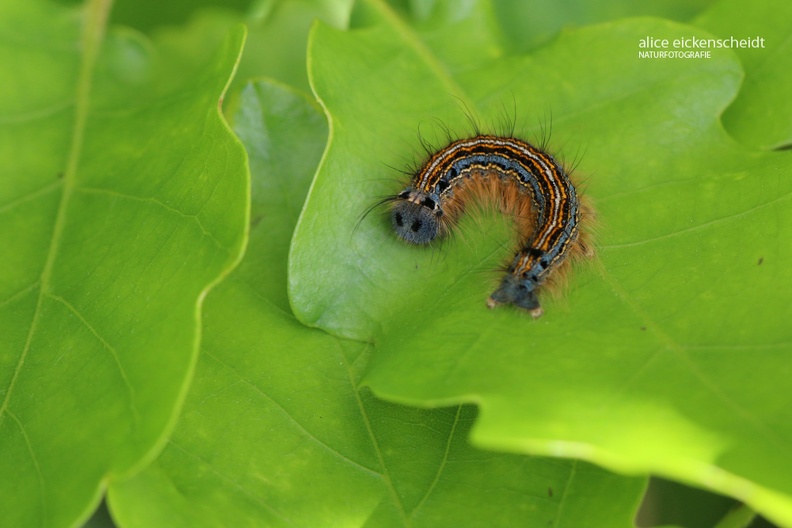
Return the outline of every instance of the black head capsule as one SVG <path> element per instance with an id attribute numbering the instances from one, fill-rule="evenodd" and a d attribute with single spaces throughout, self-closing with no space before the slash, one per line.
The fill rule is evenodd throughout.
<path id="1" fill-rule="evenodd" d="M 407 242 L 419 245 L 424 245 L 429 243 L 437 237 L 439 230 L 439 220 L 440 212 L 437 207 L 437 203 L 432 197 L 420 192 L 412 191 L 406 197 L 402 197 L 403 193 L 399 195 L 400 200 L 396 201 L 391 211 L 391 218 L 393 227 L 398 236 Z"/>

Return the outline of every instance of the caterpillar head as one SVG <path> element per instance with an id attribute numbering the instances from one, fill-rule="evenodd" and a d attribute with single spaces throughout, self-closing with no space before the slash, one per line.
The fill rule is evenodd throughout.
<path id="1" fill-rule="evenodd" d="M 536 289 L 539 283 L 531 278 L 521 279 L 512 273 L 508 273 L 503 278 L 499 287 L 494 291 L 486 303 L 491 309 L 500 304 L 511 304 L 527 310 L 534 319 L 540 317 L 543 313 L 536 294 Z"/>
<path id="2" fill-rule="evenodd" d="M 393 227 L 398 236 L 407 242 L 419 245 L 426 245 L 436 238 L 440 231 L 440 219 L 442 215 L 442 211 L 439 207 L 436 199 L 429 195 L 417 191 L 407 190 L 399 194 L 391 210 L 391 218 Z"/>

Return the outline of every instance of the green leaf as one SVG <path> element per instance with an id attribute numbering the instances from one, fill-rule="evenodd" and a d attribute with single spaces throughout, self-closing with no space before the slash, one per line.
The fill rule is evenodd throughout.
<path id="1" fill-rule="evenodd" d="M 157 0 L 142 0 L 126 1 L 122 0 L 115 3 L 111 18 L 112 24 L 127 25 L 143 31 L 155 31 L 161 27 L 180 24 L 187 20 L 196 9 L 206 8 L 222 4 L 227 9 L 234 9 L 242 11 L 248 8 L 253 0 L 171 0 L 164 2 Z"/>
<path id="2" fill-rule="evenodd" d="M 642 60 L 637 57 L 639 39 L 652 35 L 668 39 L 712 36 L 692 27 L 651 19 L 626 20 L 566 32 L 547 47 L 529 56 L 508 56 L 457 72 L 445 67 L 423 37 L 396 16 L 382 16 L 380 25 L 345 34 L 318 25 L 309 48 L 312 84 L 331 120 L 331 140 L 294 236 L 289 272 L 291 301 L 297 318 L 334 334 L 376 343 L 364 380 L 378 395 L 400 403 L 438 406 L 475 401 L 482 411 L 472 436 L 477 445 L 522 452 L 582 458 L 624 473 L 654 473 L 735 496 L 774 520 L 792 525 L 792 432 L 787 379 L 792 363 L 792 329 L 789 325 L 792 258 L 790 210 L 792 155 L 753 151 L 730 140 L 718 118 L 737 94 L 743 74 L 738 58 L 729 50 L 714 51 L 711 59 Z M 509 307 L 488 311 L 483 303 L 499 278 L 492 270 L 510 257 L 509 227 L 495 217 L 464 218 L 456 235 L 429 250 L 402 245 L 389 231 L 387 221 L 374 212 L 355 227 L 368 206 L 400 189 L 403 180 L 395 170 L 420 149 L 416 129 L 439 145 L 427 123 L 439 117 L 456 133 L 466 133 L 459 99 L 487 125 L 516 104 L 519 127 L 529 139 L 541 132 L 521 125 L 552 113 L 552 149 L 564 144 L 567 160 L 584 150 L 577 171 L 598 211 L 597 261 L 574 269 L 563 299 L 542 296 L 546 316 L 536 321 Z"/>
<path id="3" fill-rule="evenodd" d="M 181 75 L 189 68 L 197 69 L 203 66 L 206 52 L 215 48 L 223 41 L 229 30 L 242 23 L 247 26 L 248 32 L 243 53 L 229 91 L 233 95 L 250 79 L 264 76 L 309 91 L 306 67 L 306 46 L 308 31 L 316 18 L 341 29 L 346 26 L 350 8 L 350 0 L 289 0 L 285 1 L 262 1 L 246 15 L 231 10 L 219 8 L 205 8 L 195 11 L 186 26 L 163 27 L 153 33 L 161 52 L 179 57 L 179 67 L 173 74 Z"/>
<path id="4" fill-rule="evenodd" d="M 437 2 L 432 0 L 412 2 L 409 9 L 397 0 L 389 2 L 382 1 L 372 2 L 355 2 L 350 18 L 350 26 L 355 29 L 380 24 L 382 20 L 387 20 L 397 30 L 422 32 L 423 40 L 413 42 L 417 52 L 427 60 L 432 61 L 435 68 L 457 72 L 469 69 L 483 62 L 494 59 L 502 52 L 495 28 L 495 19 L 491 9 L 483 2 Z M 463 40 L 457 37 L 461 34 L 467 35 Z"/>
<path id="5" fill-rule="evenodd" d="M 789 147 L 792 143 L 792 102 L 789 96 L 789 88 L 792 84 L 792 3 L 769 0 L 763 0 L 753 3 L 750 10 L 746 10 L 743 3 L 732 0 L 723 0 L 695 20 L 697 25 L 732 43 L 732 36 L 736 41 L 747 40 L 746 45 L 761 44 L 761 47 L 735 47 L 735 51 L 744 65 L 746 75 L 738 97 L 722 116 L 726 129 L 738 139 L 748 145 L 764 148 Z"/>
<path id="6" fill-rule="evenodd" d="M 647 0 L 639 2 L 628 0 L 607 0 L 595 2 L 584 0 L 567 0 L 563 2 L 557 2 L 546 0 L 491 0 L 496 15 L 502 28 L 500 32 L 512 52 L 527 51 L 546 43 L 563 29 L 604 22 L 625 17 L 650 16 L 685 22 L 711 4 L 717 3 L 713 0 Z"/>
<path id="7" fill-rule="evenodd" d="M 430 410 L 413 409 L 379 401 L 357 383 L 368 356 L 368 345 L 339 339 L 301 325 L 290 312 L 286 297 L 286 260 L 290 237 L 327 137 L 326 121 L 312 102 L 278 85 L 259 81 L 244 88 L 234 126 L 250 152 L 253 192 L 251 241 L 243 263 L 207 298 L 203 343 L 195 379 L 177 429 L 159 459 L 135 478 L 112 485 L 109 494 L 113 516 L 124 526 L 405 526 L 584 526 L 629 526 L 643 487 L 643 480 L 619 477 L 584 463 L 483 452 L 470 447 L 466 438 L 476 410 L 471 407 Z"/>
<path id="8" fill-rule="evenodd" d="M 0 157 L 2 165 L 0 192 L 0 336 L 0 475 L 0 509 L 7 526 L 63 526 L 76 524 L 93 510 L 107 482 L 135 470 L 155 455 L 171 428 L 196 362 L 200 298 L 240 259 L 247 220 L 247 171 L 245 154 L 217 110 L 244 39 L 242 27 L 233 33 L 214 60 L 207 61 L 199 76 L 183 78 L 178 92 L 161 83 L 161 73 L 169 68 L 155 59 L 156 50 L 133 33 L 112 31 L 103 39 L 109 1 L 92 0 L 81 11 L 40 1 L 20 0 L 0 3 Z"/>
<path id="9" fill-rule="evenodd" d="M 352 0 L 290 0 L 275 2 L 260 1 L 257 9 L 253 9 L 247 18 L 250 31 L 250 38 L 240 65 L 239 79 L 240 84 L 250 78 L 265 75 L 303 90 L 309 91 L 306 64 L 306 50 L 307 36 L 312 23 L 317 19 L 339 29 L 347 26 Z"/>

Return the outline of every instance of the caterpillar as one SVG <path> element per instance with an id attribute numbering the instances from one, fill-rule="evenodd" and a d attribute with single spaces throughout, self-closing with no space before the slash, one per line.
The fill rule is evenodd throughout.
<path id="1" fill-rule="evenodd" d="M 486 301 L 489 308 L 504 304 L 511 304 L 528 311 L 534 319 L 544 314 L 536 293 L 552 274 L 560 274 L 572 257 L 594 256 L 587 238 L 589 231 L 581 229 L 581 220 L 594 216 L 591 206 L 581 201 L 575 186 L 564 169 L 551 155 L 521 139 L 476 133 L 474 137 L 452 141 L 445 147 L 430 155 L 428 160 L 415 172 L 408 186 L 398 194 L 389 198 L 391 224 L 398 237 L 411 244 L 425 245 L 449 232 L 470 203 L 476 201 L 496 208 L 514 218 L 518 235 L 518 251 L 508 265 L 498 287 Z"/>

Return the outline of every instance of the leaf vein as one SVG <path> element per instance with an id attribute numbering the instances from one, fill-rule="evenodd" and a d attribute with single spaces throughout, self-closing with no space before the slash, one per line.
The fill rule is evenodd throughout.
<path id="1" fill-rule="evenodd" d="M 236 375 L 239 380 L 251 388 L 272 404 L 277 409 L 303 434 L 312 441 L 322 448 L 351 465 L 368 473 L 380 476 L 380 473 L 348 457 L 321 440 L 309 431 L 292 416 L 283 406 L 270 396 L 254 383 L 243 376 L 232 366 L 208 351 L 202 347 L 202 352 L 214 360 L 223 365 Z"/>
<path id="2" fill-rule="evenodd" d="M 644 321 L 646 326 L 662 341 L 666 344 L 667 348 L 675 353 L 678 358 L 709 392 L 728 406 L 738 415 L 744 419 L 776 447 L 783 451 L 789 451 L 789 445 L 756 416 L 752 414 L 710 380 L 692 361 L 686 351 L 686 346 L 679 343 L 659 327 L 650 317 L 629 295 L 610 274 L 605 273 L 603 276 L 617 296 Z"/>
<path id="3" fill-rule="evenodd" d="M 791 192 L 764 203 L 750 208 L 744 211 L 720 218 L 715 219 L 695 226 L 639 241 L 621 244 L 607 245 L 599 246 L 604 249 L 618 249 L 637 246 L 666 239 L 671 238 L 684 234 L 743 217 L 764 208 L 785 200 L 792 196 Z"/>
<path id="4" fill-rule="evenodd" d="M 373 448 L 376 454 L 382 470 L 380 474 L 386 487 L 390 493 L 391 497 L 403 520 L 404 525 L 408 527 L 412 527 L 412 523 L 411 519 L 408 515 L 399 495 L 394 486 L 380 446 L 374 433 L 371 422 L 364 404 L 360 396 L 359 388 L 356 383 L 354 374 L 345 355 L 339 351 L 340 360 L 346 368 L 350 385 L 353 392 L 360 412 L 364 422 Z"/>
<path id="5" fill-rule="evenodd" d="M 140 422 L 140 415 L 136 405 L 136 396 L 135 391 L 124 368 L 117 350 L 105 339 L 100 334 L 96 329 L 74 306 L 61 296 L 48 293 L 48 297 L 64 306 L 73 314 L 77 317 L 80 321 L 111 355 L 128 392 L 130 404 L 130 409 L 133 415 L 136 427 Z"/>
<path id="6" fill-rule="evenodd" d="M 93 187 L 79 187 L 76 191 L 88 194 L 96 194 L 112 196 L 139 202 L 144 203 L 149 203 L 158 206 L 167 211 L 194 222 L 198 227 L 203 235 L 209 239 L 220 249 L 231 254 L 231 250 L 219 241 L 203 224 L 197 214 L 186 213 L 163 202 L 153 197 L 141 197 L 113 190 Z"/>
<path id="7" fill-rule="evenodd" d="M 445 468 L 450 451 L 452 442 L 456 433 L 456 430 L 459 423 L 462 409 L 461 404 L 457 409 L 452 427 L 448 435 L 448 438 L 443 456 L 433 480 L 426 492 L 410 514 L 411 519 L 415 514 L 424 504 L 436 487 Z"/>
<path id="8" fill-rule="evenodd" d="M 576 475 L 579 460 L 574 459 L 571 465 L 571 469 L 562 495 L 557 508 L 553 524 L 553 528 L 557 528 L 563 512 L 568 495 L 569 490 Z"/>
<path id="9" fill-rule="evenodd" d="M 29 438 L 23 424 L 15 414 L 10 411 L 6 411 L 6 415 L 10 417 L 17 425 L 22 435 L 36 471 L 40 491 L 41 515 L 39 522 L 39 526 L 48 526 L 47 514 L 45 486 L 44 479 L 39 462 L 36 456 Z"/>
<path id="10" fill-rule="evenodd" d="M 475 106 L 466 96 L 465 92 L 430 49 L 409 25 L 405 24 L 402 20 L 384 0 L 368 0 L 368 3 L 373 7 L 385 18 L 389 21 L 392 26 L 402 38 L 404 42 L 408 45 L 423 59 L 425 63 L 435 74 L 440 81 L 445 85 L 447 90 L 461 101 L 466 108 L 474 108 Z"/>
<path id="11" fill-rule="evenodd" d="M 188 456 L 192 457 L 205 465 L 217 476 L 222 480 L 226 482 L 238 490 L 243 494 L 275 515 L 292 526 L 296 526 L 296 524 L 272 506 L 263 501 L 259 496 L 246 489 L 245 486 L 227 476 L 216 468 L 216 466 L 199 455 L 188 450 L 182 446 L 176 443 L 173 439 L 169 439 L 167 443 Z"/>
<path id="12" fill-rule="evenodd" d="M 14 293 L 3 301 L 0 301 L 0 308 L 6 305 L 10 304 L 30 291 L 34 289 L 39 285 L 38 280 L 30 285 L 15 293 Z"/>
<path id="13" fill-rule="evenodd" d="M 48 194 L 52 191 L 63 185 L 63 181 L 59 179 L 40 188 L 19 197 L 15 198 L 8 202 L 0 206 L 0 214 L 6 213 L 16 207 L 40 197 Z"/>
<path id="14" fill-rule="evenodd" d="M 0 125 L 27 123 L 31 121 L 39 120 L 56 115 L 60 112 L 65 110 L 73 106 L 73 101 L 70 99 L 51 104 L 38 109 L 31 109 L 15 114 L 8 114 L 0 115 Z"/>
<path id="15" fill-rule="evenodd" d="M 88 111 L 90 103 L 89 98 L 92 85 L 92 77 L 110 6 L 110 0 L 91 0 L 86 12 L 87 16 L 82 35 L 83 54 L 76 86 L 75 99 L 76 105 L 72 139 L 68 152 L 67 165 L 63 178 L 63 188 L 54 223 L 54 227 L 41 276 L 41 285 L 29 331 L 0 409 L 0 417 L 7 410 L 13 390 L 25 363 L 40 316 L 44 297 L 49 288 L 49 283 L 65 223 L 66 213 L 75 184 L 76 174 L 83 143 Z"/>

